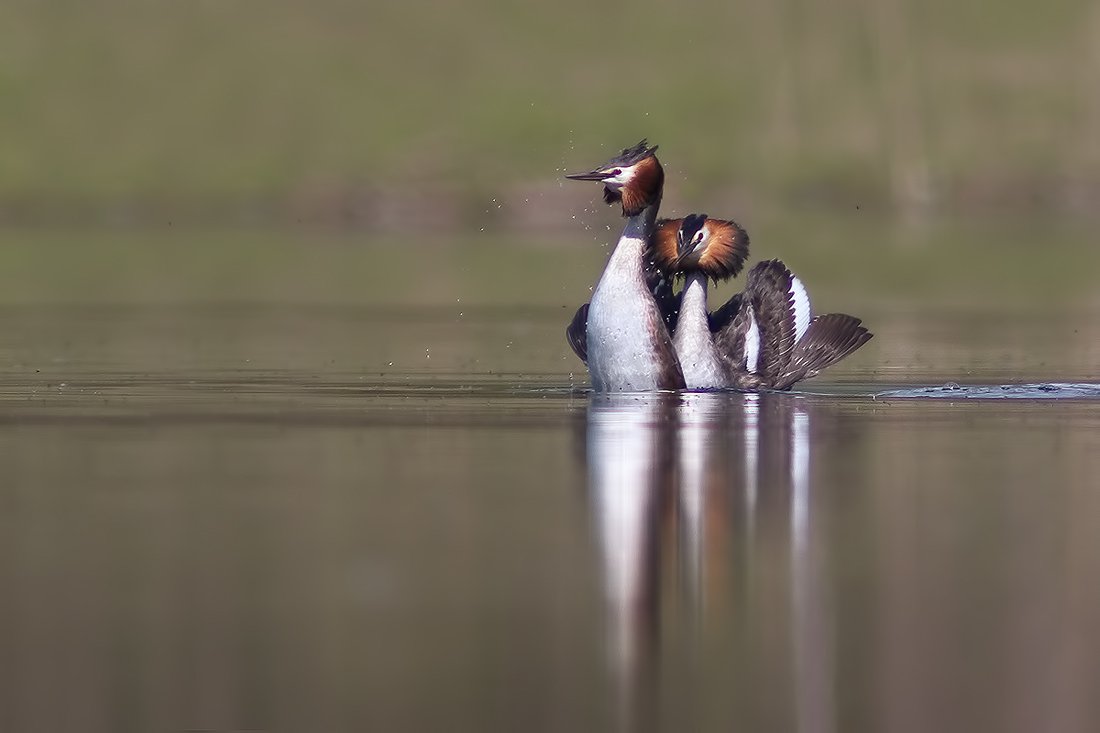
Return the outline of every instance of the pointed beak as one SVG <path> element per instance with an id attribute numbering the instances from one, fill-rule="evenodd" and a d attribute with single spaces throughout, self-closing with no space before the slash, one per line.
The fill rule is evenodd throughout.
<path id="1" fill-rule="evenodd" d="M 676 259 L 673 263 L 672 267 L 675 268 L 679 266 L 699 248 L 699 243 L 690 246 L 682 251 L 680 251 Z"/>
<path id="2" fill-rule="evenodd" d="M 568 174 L 564 177 L 571 180 L 588 181 L 602 181 L 610 177 L 606 172 L 598 171 L 593 171 L 586 173 Z"/>

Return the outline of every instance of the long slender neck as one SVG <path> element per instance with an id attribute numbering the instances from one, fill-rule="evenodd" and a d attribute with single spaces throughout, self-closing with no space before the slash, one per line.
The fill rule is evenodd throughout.
<path id="1" fill-rule="evenodd" d="M 624 229 L 608 263 L 607 271 L 619 273 L 629 273 L 644 281 L 645 255 L 649 241 L 655 229 L 655 224 L 662 196 L 659 191 L 653 202 L 638 214 L 628 217 Z"/>
<path id="2" fill-rule="evenodd" d="M 673 339 L 676 352 L 681 365 L 688 388 L 718 388 L 727 386 L 728 379 L 709 327 L 707 308 L 707 276 L 701 273 L 689 273 L 681 297 L 680 310 Z"/>
<path id="3" fill-rule="evenodd" d="M 705 335 L 704 342 L 711 342 L 708 320 L 707 307 L 707 275 L 696 272 L 688 273 L 681 299 L 675 339 L 678 348 L 689 336 L 693 339 Z"/>
<path id="4" fill-rule="evenodd" d="M 649 204 L 638 216 L 642 217 L 645 223 L 647 229 L 647 233 L 652 234 L 660 207 L 663 195 L 663 188 L 659 188 L 656 192 L 652 200 Z"/>

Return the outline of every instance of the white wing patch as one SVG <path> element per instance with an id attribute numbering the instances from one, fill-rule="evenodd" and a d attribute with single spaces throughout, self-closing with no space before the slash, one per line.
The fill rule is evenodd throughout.
<path id="1" fill-rule="evenodd" d="M 748 305 L 749 325 L 745 338 L 745 346 L 746 368 L 749 373 L 756 373 L 757 371 L 760 348 L 760 330 L 751 305 Z"/>
<path id="2" fill-rule="evenodd" d="M 811 307 L 807 291 L 798 277 L 792 274 L 789 292 L 793 305 L 795 324 L 795 342 L 799 341 L 807 331 L 811 320 Z"/>

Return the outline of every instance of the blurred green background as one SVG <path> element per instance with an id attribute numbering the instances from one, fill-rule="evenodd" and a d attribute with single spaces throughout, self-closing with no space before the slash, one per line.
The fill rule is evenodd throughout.
<path id="1" fill-rule="evenodd" d="M 449 303 L 460 297 L 490 303 L 576 304 L 596 278 L 617 221 L 590 187 L 561 182 L 563 171 L 589 167 L 645 135 L 660 144 L 667 173 L 666 212 L 701 211 L 740 218 L 753 235 L 754 257 L 784 256 L 816 289 L 917 302 L 932 297 L 954 303 L 1025 290 L 1038 298 L 1095 298 L 1092 274 L 1100 263 L 1092 234 L 1100 190 L 1100 5 L 1077 0 L 1044 3 L 916 0 L 635 3 L 385 2 L 254 0 L 145 1 L 8 0 L 0 10 L 0 303 L 46 300 L 257 300 Z M 415 284 L 392 274 L 417 271 Z"/>

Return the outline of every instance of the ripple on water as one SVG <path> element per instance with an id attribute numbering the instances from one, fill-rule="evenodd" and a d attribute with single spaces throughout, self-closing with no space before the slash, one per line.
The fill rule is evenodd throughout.
<path id="1" fill-rule="evenodd" d="M 876 398 L 998 399 L 1038 399 L 1042 400 L 1057 399 L 1100 399 L 1100 384 L 1084 383 L 1044 383 L 1001 385 L 960 385 L 953 382 L 938 386 L 912 387 L 885 391 L 875 394 Z"/>

